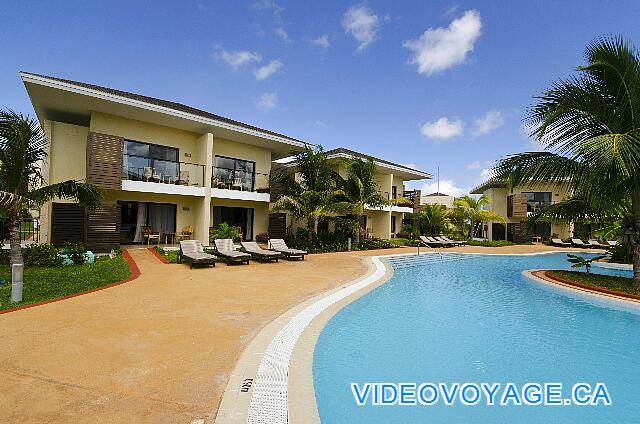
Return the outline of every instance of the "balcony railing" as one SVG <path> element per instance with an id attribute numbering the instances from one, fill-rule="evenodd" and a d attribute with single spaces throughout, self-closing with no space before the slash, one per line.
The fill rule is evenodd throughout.
<path id="1" fill-rule="evenodd" d="M 265 193 L 270 193 L 269 182 L 269 174 L 266 174 L 235 169 L 219 167 L 212 167 L 212 178 L 211 187 L 221 189 L 235 190 Z"/>
<path id="2" fill-rule="evenodd" d="M 204 183 L 205 166 L 191 163 L 156 159 L 147 157 L 128 154 L 123 154 L 123 179 L 128 180 L 180 185 L 203 187 Z"/>

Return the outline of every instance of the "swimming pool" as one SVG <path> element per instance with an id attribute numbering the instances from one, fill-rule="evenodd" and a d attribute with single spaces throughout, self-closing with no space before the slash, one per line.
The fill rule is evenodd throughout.
<path id="1" fill-rule="evenodd" d="M 524 269 L 568 269 L 565 253 L 524 256 L 490 255 L 423 255 L 428 258 L 395 257 L 387 260 L 394 269 L 394 276 L 386 283 L 340 310 L 328 323 L 319 336 L 314 352 L 313 379 L 319 415 L 323 423 L 521 423 L 636 423 L 640 416 L 640 404 L 636 395 L 640 381 L 640 308 L 630 307 L 538 283 L 521 275 Z M 605 383 L 612 402 L 611 406 L 490 406 L 480 403 L 475 406 L 437 404 L 409 406 L 356 406 L 350 383 L 364 384 L 368 382 L 438 382 L 451 383 L 512 382 L 520 386 L 528 382 L 560 382 L 569 390 L 576 382 Z M 628 276 L 628 271 L 594 268 L 594 272 Z"/>

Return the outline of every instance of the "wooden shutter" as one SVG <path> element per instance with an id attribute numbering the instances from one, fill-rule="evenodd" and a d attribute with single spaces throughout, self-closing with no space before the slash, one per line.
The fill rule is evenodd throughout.
<path id="1" fill-rule="evenodd" d="M 119 190 L 122 186 L 122 168 L 123 138 L 111 135 L 89 132 L 87 144 L 87 182 L 104 189 L 110 189 Z"/>
<path id="2" fill-rule="evenodd" d="M 97 252 L 108 252 L 114 248 L 119 247 L 120 237 L 120 204 L 112 203 L 114 204 L 102 204 L 98 209 L 87 214 L 87 230 L 86 241 L 87 249 Z"/>
<path id="3" fill-rule="evenodd" d="M 73 203 L 52 203 L 51 230 L 51 244 L 57 247 L 63 247 L 67 243 L 85 243 L 85 208 Z"/>

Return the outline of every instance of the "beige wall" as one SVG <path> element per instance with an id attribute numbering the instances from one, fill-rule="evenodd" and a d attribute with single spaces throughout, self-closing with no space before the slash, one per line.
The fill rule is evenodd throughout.
<path id="1" fill-rule="evenodd" d="M 256 166 L 256 172 L 263 174 L 269 174 L 271 170 L 271 151 L 267 149 L 256 146 L 235 142 L 228 140 L 214 137 L 213 142 L 213 151 L 212 153 L 214 157 L 217 155 L 255 162 Z"/>
<path id="2" fill-rule="evenodd" d="M 203 156 L 203 152 L 198 140 L 202 135 L 186 131 L 169 127 L 96 112 L 92 112 L 90 130 L 94 132 L 114 135 L 137 141 L 179 148 L 179 161 L 204 165 L 207 163 L 207 158 Z"/>
<path id="3" fill-rule="evenodd" d="M 87 138 L 89 129 L 85 127 L 51 121 L 51 140 L 49 156 L 49 168 L 48 183 L 53 184 L 68 180 L 82 180 L 86 178 L 86 154 Z"/>

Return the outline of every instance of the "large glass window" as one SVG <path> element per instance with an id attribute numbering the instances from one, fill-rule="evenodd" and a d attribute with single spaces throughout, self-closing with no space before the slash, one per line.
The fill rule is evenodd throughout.
<path id="1" fill-rule="evenodd" d="M 156 179 L 169 180 L 173 181 L 178 179 L 180 171 L 178 161 L 179 153 L 179 149 L 170 147 L 151 144 L 130 140 L 125 140 L 123 148 L 123 166 L 126 178 L 130 180 L 151 180 Z"/>
<path id="2" fill-rule="evenodd" d="M 244 191 L 253 191 L 255 179 L 255 162 L 220 156 L 215 156 L 215 164 L 214 175 L 217 180 L 217 185 L 228 188 L 237 189 L 241 189 Z"/>
<path id="3" fill-rule="evenodd" d="M 227 223 L 229 226 L 236 227 L 241 236 L 244 241 L 248 241 L 253 239 L 253 220 L 254 212 L 253 208 L 229 207 L 219 206 L 215 206 L 212 208 L 213 218 L 213 227 L 216 228 L 222 223 Z"/>
<path id="4" fill-rule="evenodd" d="M 522 193 L 527 199 L 527 212 L 536 212 L 540 209 L 545 207 L 551 204 L 552 200 L 552 192 L 524 192 Z"/>

